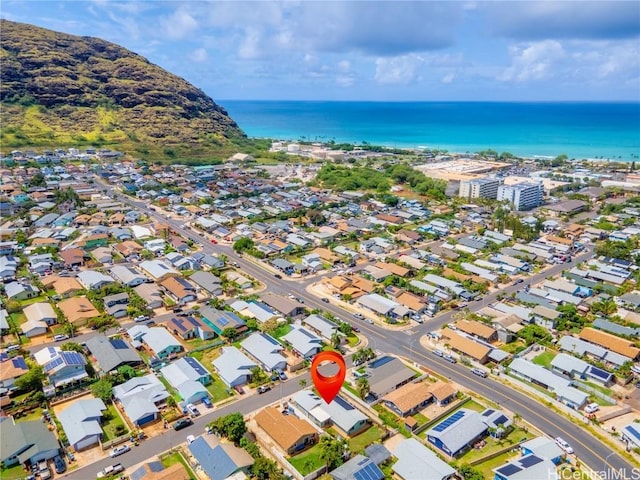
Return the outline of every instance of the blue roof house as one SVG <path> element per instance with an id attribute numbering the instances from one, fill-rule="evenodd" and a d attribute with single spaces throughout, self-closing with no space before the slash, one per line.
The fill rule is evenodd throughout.
<path id="1" fill-rule="evenodd" d="M 258 365 L 235 347 L 222 347 L 221 354 L 211 363 L 224 383 L 231 388 L 248 383 L 251 379 L 251 370 Z"/>
<path id="2" fill-rule="evenodd" d="M 93 399 L 82 399 L 75 401 L 72 405 L 58 413 L 58 418 L 67 437 L 70 445 L 74 448 L 75 451 L 80 451 L 96 444 L 100 441 L 102 434 L 101 420 L 103 413 L 107 408 L 101 399 L 91 398 Z"/>
<path id="3" fill-rule="evenodd" d="M 88 377 L 86 370 L 86 360 L 82 354 L 72 351 L 59 351 L 53 358 L 44 365 L 44 372 L 48 375 L 50 383 L 56 387 L 60 387 Z"/>
<path id="4" fill-rule="evenodd" d="M 197 403 L 208 397 L 209 395 L 205 385 L 211 383 L 211 375 L 197 359 L 190 357 L 184 357 L 159 370 L 164 378 L 177 390 L 185 405 L 189 403 Z"/>
<path id="5" fill-rule="evenodd" d="M 193 456 L 207 476 L 212 480 L 225 480 L 241 472 L 248 474 L 250 468 L 254 462 L 253 458 L 243 449 L 237 447 L 230 443 L 223 443 L 214 435 L 206 435 L 197 438 L 187 446 Z"/>

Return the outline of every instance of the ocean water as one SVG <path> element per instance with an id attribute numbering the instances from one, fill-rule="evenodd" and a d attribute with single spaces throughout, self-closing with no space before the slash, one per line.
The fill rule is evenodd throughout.
<path id="1" fill-rule="evenodd" d="M 443 149 L 453 152 L 474 152 L 490 148 L 500 152 L 507 151 L 520 156 L 555 156 L 565 154 L 572 158 L 605 158 L 630 161 L 640 157 L 640 103 L 498 103 L 476 102 L 333 102 L 311 101 L 251 101 L 230 100 L 218 101 L 249 136 L 287 140 L 328 141 L 382 145 L 399 148 L 420 147 Z"/>

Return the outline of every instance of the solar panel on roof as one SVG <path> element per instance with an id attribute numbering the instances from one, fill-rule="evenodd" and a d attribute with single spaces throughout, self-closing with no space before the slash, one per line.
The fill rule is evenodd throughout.
<path id="1" fill-rule="evenodd" d="M 520 463 L 523 467 L 528 468 L 544 461 L 540 458 L 534 455 L 530 455 L 524 457 L 520 459 Z"/>
<path id="2" fill-rule="evenodd" d="M 223 327 L 227 325 L 229 323 L 229 319 L 223 316 L 219 316 L 218 320 L 217 318 L 217 323 L 221 326 Z"/>
<path id="3" fill-rule="evenodd" d="M 184 323 L 182 319 L 178 318 L 173 318 L 172 320 L 175 326 L 183 332 L 187 330 L 187 329 L 184 325 Z"/>
<path id="4" fill-rule="evenodd" d="M 495 410 L 491 409 L 488 409 L 482 413 L 482 416 L 486 417 L 494 413 Z"/>
<path id="5" fill-rule="evenodd" d="M 458 411 L 448 418 L 436 426 L 433 430 L 436 432 L 441 432 L 445 430 L 462 418 L 466 412 Z"/>
<path id="6" fill-rule="evenodd" d="M 628 425 L 626 429 L 635 437 L 639 440 L 640 440 L 640 430 L 639 430 L 632 425 Z"/>
<path id="7" fill-rule="evenodd" d="M 494 422 L 495 425 L 500 425 L 500 424 L 504 425 L 507 421 L 508 423 L 508 419 L 506 416 L 502 415 L 500 415 Z"/>
<path id="8" fill-rule="evenodd" d="M 589 370 L 589 375 L 595 376 L 595 377 L 606 380 L 607 379 L 611 376 L 611 374 L 601 369 L 592 366 Z"/>
<path id="9" fill-rule="evenodd" d="M 5 361 L 9 358 L 7 354 L 5 352 L 1 352 L 0 355 L 0 362 L 4 362 Z"/>
<path id="10" fill-rule="evenodd" d="M 373 462 L 369 462 L 359 470 L 353 473 L 355 480 L 380 480 L 384 478 L 384 475 L 378 467 Z"/>
<path id="11" fill-rule="evenodd" d="M 191 357 L 182 357 L 185 358 L 188 364 L 200 375 L 207 375 L 208 373 L 200 363 L 195 359 Z"/>
<path id="12" fill-rule="evenodd" d="M 498 473 L 504 476 L 510 476 L 522 470 L 522 468 L 514 464 L 508 464 L 495 471 Z"/>
<path id="13" fill-rule="evenodd" d="M 12 359 L 13 366 L 16 368 L 24 369 L 28 369 L 27 365 L 24 358 L 22 357 L 17 357 Z"/>
<path id="14" fill-rule="evenodd" d="M 44 368 L 45 372 L 48 372 L 55 368 L 63 363 L 63 359 L 59 356 L 58 356 L 48 363 L 46 364 Z"/>
<path id="15" fill-rule="evenodd" d="M 86 363 L 82 355 L 77 352 L 67 351 L 60 352 L 60 356 L 63 358 L 64 362 L 70 365 L 82 365 Z"/>
<path id="16" fill-rule="evenodd" d="M 114 349 L 127 349 L 128 347 L 126 343 L 123 339 L 111 339 L 110 342 Z"/>
<path id="17" fill-rule="evenodd" d="M 139 480 L 143 479 L 147 472 L 143 465 L 141 466 L 130 475 L 131 480 Z"/>
<path id="18" fill-rule="evenodd" d="M 159 472 L 164 470 L 164 467 L 161 462 L 157 461 L 153 461 L 155 462 L 150 462 L 147 464 L 150 470 L 154 472 Z"/>

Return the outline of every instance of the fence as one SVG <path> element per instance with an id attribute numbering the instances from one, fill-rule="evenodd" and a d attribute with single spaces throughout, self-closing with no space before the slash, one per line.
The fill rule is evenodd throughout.
<path id="1" fill-rule="evenodd" d="M 613 405 L 617 405 L 617 400 L 614 398 L 580 381 L 575 381 L 576 385 L 582 390 L 586 391 L 592 395 L 612 404 Z"/>
<path id="2" fill-rule="evenodd" d="M 128 432 L 127 434 L 117 437 L 109 441 L 105 442 L 100 442 L 100 443 L 102 450 L 106 450 L 109 449 L 114 446 L 118 445 L 127 441 L 130 439 L 130 435 Z"/>
<path id="3" fill-rule="evenodd" d="M 474 466 L 492 459 L 497 457 L 503 454 L 513 450 L 518 450 L 520 446 L 523 442 L 522 441 L 505 447 L 499 450 L 480 458 L 473 460 L 468 463 L 472 466 Z"/>

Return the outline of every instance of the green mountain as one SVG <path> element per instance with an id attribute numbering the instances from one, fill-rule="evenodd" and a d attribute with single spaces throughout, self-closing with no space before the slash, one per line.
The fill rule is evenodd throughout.
<path id="1" fill-rule="evenodd" d="M 151 63 L 145 58 L 117 45 L 97 38 L 69 35 L 26 24 L 0 20 L 0 97 L 2 112 L 1 146 L 4 151 L 25 146 L 54 146 L 89 145 L 123 149 L 137 156 L 157 156 L 170 157 L 180 155 L 204 156 L 216 151 L 223 152 L 233 143 L 230 139 L 243 139 L 244 134 L 223 108 L 218 105 L 202 91 L 181 78 Z"/>

